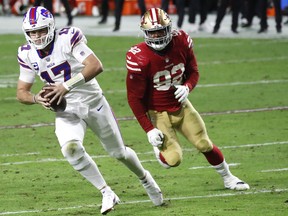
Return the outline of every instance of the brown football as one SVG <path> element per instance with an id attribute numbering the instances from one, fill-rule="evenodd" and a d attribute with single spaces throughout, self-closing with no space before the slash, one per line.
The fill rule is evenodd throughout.
<path id="1" fill-rule="evenodd" d="M 51 103 L 50 107 L 52 111 L 57 112 L 61 112 L 65 111 L 67 104 L 67 102 L 64 96 L 63 98 L 60 103 L 60 104 L 57 105 L 57 103 L 58 99 L 57 99 Z M 41 97 L 45 97 L 45 95 L 46 95 L 52 91 L 52 90 L 45 89 L 45 90 L 41 95 Z M 53 96 L 54 95 L 50 96 L 50 99 L 54 98 L 53 97 Z M 46 87 L 45 85 L 43 88 Z"/>

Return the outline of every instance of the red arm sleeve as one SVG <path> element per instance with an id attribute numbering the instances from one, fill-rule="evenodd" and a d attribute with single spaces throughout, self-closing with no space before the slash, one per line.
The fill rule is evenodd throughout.
<path id="1" fill-rule="evenodd" d="M 186 76 L 185 80 L 184 85 L 187 85 L 190 91 L 197 85 L 199 78 L 199 73 L 196 58 L 194 54 L 192 49 L 190 49 L 189 55 L 188 59 L 190 60 L 186 66 L 185 71 L 185 76 Z"/>
<path id="2" fill-rule="evenodd" d="M 180 29 L 179 33 L 181 40 L 181 44 L 183 47 L 183 49 L 186 49 L 185 54 L 186 52 L 185 56 L 187 60 L 186 65 L 185 63 L 184 81 L 183 85 L 187 85 L 189 89 L 190 92 L 194 89 L 198 82 L 199 78 L 199 74 L 197 62 L 196 58 L 194 54 L 193 49 L 194 44 L 192 38 L 185 32 L 181 30 Z"/>
<path id="3" fill-rule="evenodd" d="M 154 127 L 151 122 L 147 115 L 147 105 L 146 107 L 147 102 L 145 97 L 146 87 L 146 79 L 144 75 L 138 72 L 133 73 L 133 72 L 128 71 L 128 73 L 126 79 L 126 83 L 127 93 L 128 103 L 136 118 L 143 129 L 146 133 L 154 128 Z"/>

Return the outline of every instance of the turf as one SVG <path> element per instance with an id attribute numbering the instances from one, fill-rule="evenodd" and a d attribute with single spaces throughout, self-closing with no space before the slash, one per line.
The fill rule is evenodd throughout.
<path id="1" fill-rule="evenodd" d="M 146 135 L 132 117 L 132 113 L 127 104 L 125 86 L 125 54 L 129 47 L 141 41 L 141 38 L 123 37 L 89 37 L 87 42 L 104 64 L 105 72 L 96 78 L 99 82 L 117 117 L 125 143 L 136 151 L 145 168 L 149 169 L 162 189 L 165 199 L 166 205 L 162 207 L 154 207 L 136 177 L 121 164 L 108 156 L 89 129 L 85 138 L 85 149 L 93 156 L 106 180 L 119 196 L 122 201 L 110 215 L 147 215 L 151 216 L 170 215 L 204 216 L 209 215 L 218 216 L 223 215 L 244 216 L 265 215 L 269 216 L 288 215 L 288 189 L 287 184 L 288 172 L 288 98 L 287 39 L 244 39 L 194 38 L 194 48 L 200 69 L 200 80 L 198 86 L 188 97 L 204 118 L 211 140 L 221 148 L 233 173 L 250 184 L 251 189 L 243 193 L 224 189 L 222 180 L 208 164 L 204 157 L 193 148 L 183 137 L 179 137 L 184 151 L 184 161 L 179 167 L 167 170 L 162 168 L 156 161 L 150 145 L 147 141 Z M 0 167 L 1 173 L 0 196 L 0 215 L 60 215 L 73 215 L 77 216 L 100 215 L 101 196 L 97 190 L 85 180 L 63 159 L 54 132 L 54 114 L 38 106 L 29 106 L 21 104 L 15 98 L 19 67 L 17 63 L 17 48 L 25 41 L 22 35 L 0 35 L 0 103 L 1 120 L 0 125 Z M 36 93 L 43 85 L 38 79 L 33 88 Z"/>

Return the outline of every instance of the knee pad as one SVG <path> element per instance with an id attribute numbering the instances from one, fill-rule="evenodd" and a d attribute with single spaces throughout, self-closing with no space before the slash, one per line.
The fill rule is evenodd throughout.
<path id="1" fill-rule="evenodd" d="M 112 151 L 109 152 L 109 155 L 112 157 L 117 159 L 118 160 L 122 160 L 124 159 L 125 161 L 126 157 L 126 152 L 125 148 L 120 148 L 122 149 L 116 149 Z"/>
<path id="2" fill-rule="evenodd" d="M 63 147 L 62 145 L 61 151 L 63 155 L 67 160 L 73 167 L 75 170 L 80 171 L 87 169 L 90 164 L 89 157 L 86 152 L 84 147 L 81 142 L 76 140 L 74 140 L 67 142 Z"/>
<path id="3" fill-rule="evenodd" d="M 212 141 L 211 143 L 210 139 L 206 138 L 201 138 L 196 144 L 196 148 L 201 152 L 208 152 L 212 150 L 213 148 Z"/>
<path id="4" fill-rule="evenodd" d="M 182 161 L 182 153 L 176 151 L 172 151 L 168 152 L 164 151 L 166 152 L 161 152 L 162 157 L 164 158 L 166 163 L 171 167 L 176 167 L 180 165 Z"/>

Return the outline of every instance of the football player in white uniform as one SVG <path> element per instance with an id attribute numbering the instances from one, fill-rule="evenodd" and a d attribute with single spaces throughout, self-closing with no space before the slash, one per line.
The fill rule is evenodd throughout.
<path id="1" fill-rule="evenodd" d="M 176 132 L 181 134 L 205 156 L 207 160 L 223 178 L 225 188 L 236 190 L 248 190 L 250 186 L 231 173 L 222 153 L 219 149 L 209 138 L 204 122 L 199 114 L 187 98 L 190 91 L 194 89 L 198 81 L 199 75 L 196 59 L 193 50 L 193 42 L 187 33 L 181 30 L 172 30 L 172 23 L 170 18 L 167 13 L 158 8 L 152 8 L 143 15 L 140 26 L 145 36 L 145 41 L 134 46 L 128 51 L 126 57 L 127 77 L 126 81 L 128 102 L 135 116 L 145 132 L 147 133 L 148 140 L 153 147 L 157 158 L 160 164 L 166 168 L 175 167 L 179 166 L 182 160 L 182 150 Z"/>
<path id="2" fill-rule="evenodd" d="M 143 168 L 134 150 L 124 145 L 117 123 L 108 103 L 102 93 L 102 91 L 95 77 L 103 71 L 103 67 L 101 62 L 94 53 L 87 45 L 86 39 L 80 29 L 75 27 L 69 27 L 55 30 L 55 24 L 53 16 L 45 7 L 31 7 L 24 17 L 22 29 L 28 43 L 18 48 L 18 60 L 20 67 L 20 74 L 17 89 L 17 97 L 20 102 L 26 104 L 39 104 L 49 109 L 50 103 L 56 100 L 60 102 L 64 96 L 67 102 L 67 106 L 64 112 L 55 112 L 55 132 L 59 142 L 63 155 L 72 166 L 76 170 L 99 190 L 103 194 L 101 213 L 106 215 L 119 202 L 119 198 L 106 183 L 96 164 L 85 150 L 83 143 L 86 128 L 89 127 L 99 139 L 104 149 L 113 157 L 120 161 L 138 177 L 154 205 L 158 206 L 163 204 L 163 197 L 159 187 L 149 172 Z M 44 89 L 35 94 L 31 93 L 31 88 L 37 74 L 43 82 L 51 85 L 47 88 L 52 91 L 44 97 L 40 97 Z M 52 95 L 51 101 L 47 98 Z"/>

